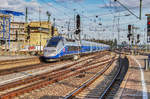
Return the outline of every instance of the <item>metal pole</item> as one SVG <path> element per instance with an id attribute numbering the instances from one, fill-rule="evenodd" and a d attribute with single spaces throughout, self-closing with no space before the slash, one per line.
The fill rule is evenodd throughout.
<path id="1" fill-rule="evenodd" d="M 4 33 L 6 33 L 5 26 L 6 26 L 5 23 L 6 19 L 4 15 L 3 17 L 3 40 L 5 40 L 5 51 L 6 53 L 7 46 L 7 42 L 6 35 L 8 35 Z"/>
<path id="2" fill-rule="evenodd" d="M 27 18 L 28 20 L 28 8 L 26 6 L 26 13 L 25 20 L 26 24 L 28 22 Z"/>
<path id="3" fill-rule="evenodd" d="M 70 20 L 69 18 L 68 25 L 68 34 L 70 30 Z"/>
<path id="4" fill-rule="evenodd" d="M 54 30 L 53 37 L 55 33 L 55 21 L 56 19 L 55 18 L 53 19 L 54 23 Z"/>
<path id="5" fill-rule="evenodd" d="M 113 24 L 113 39 L 115 39 L 115 33 L 114 35 L 115 31 L 115 17 L 114 15 Z"/>
<path id="6" fill-rule="evenodd" d="M 10 48 L 10 31 L 11 21 L 10 23 L 11 19 L 10 18 L 12 17 L 9 17 L 9 50 Z"/>
<path id="7" fill-rule="evenodd" d="M 120 35 L 120 27 L 119 20 L 120 22 L 120 17 L 118 17 L 118 45 L 119 45 Z M 118 46 L 118 47 L 119 47 L 119 46 Z"/>
<path id="8" fill-rule="evenodd" d="M 39 29 L 40 33 L 40 54 L 41 52 L 41 11 L 39 6 L 39 15 L 40 27 L 40 31 Z"/>
<path id="9" fill-rule="evenodd" d="M 142 0 L 140 0 L 140 7 L 139 18 L 141 21 L 142 13 Z"/>
<path id="10" fill-rule="evenodd" d="M 3 40 L 5 40 L 5 19 L 3 15 Z"/>
<path id="11" fill-rule="evenodd" d="M 75 20 L 76 18 L 75 17 L 75 13 L 76 9 L 74 9 L 74 31 L 75 29 L 75 22 L 76 24 Z"/>
<path id="12" fill-rule="evenodd" d="M 135 49 L 134 44 L 135 46 L 134 41 L 135 43 L 134 36 L 134 25 L 132 25 L 132 30 L 133 38 L 132 36 L 133 44 L 132 42 L 133 51 L 133 55 L 135 50 L 134 47 Z"/>

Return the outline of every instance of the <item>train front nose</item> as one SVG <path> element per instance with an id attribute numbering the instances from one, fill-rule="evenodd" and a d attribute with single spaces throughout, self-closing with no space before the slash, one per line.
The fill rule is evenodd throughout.
<path id="1" fill-rule="evenodd" d="M 51 57 L 56 56 L 57 52 L 56 53 L 56 48 L 45 48 L 44 51 L 44 56 L 47 57 Z"/>

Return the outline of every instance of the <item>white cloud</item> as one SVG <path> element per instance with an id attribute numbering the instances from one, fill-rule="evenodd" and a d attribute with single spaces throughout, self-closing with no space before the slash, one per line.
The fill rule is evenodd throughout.
<path id="1" fill-rule="evenodd" d="M 25 8 L 28 7 L 29 11 L 29 13 L 34 13 L 32 12 L 37 11 L 40 5 L 36 0 L 31 0 L 31 2 L 27 2 L 22 0 L 0 0 L 1 4 L 0 2 L 0 9 L 14 10 L 15 11 L 25 12 Z"/>

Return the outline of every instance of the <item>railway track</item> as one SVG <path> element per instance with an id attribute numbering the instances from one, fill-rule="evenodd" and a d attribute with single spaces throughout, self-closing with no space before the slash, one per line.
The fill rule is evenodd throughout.
<path id="1" fill-rule="evenodd" d="M 89 60 L 87 60 L 87 59 L 79 61 L 74 63 L 74 64 L 63 67 L 56 70 L 41 74 L 42 75 L 38 75 L 24 79 L 17 81 L 18 82 L 9 83 L 5 85 L 0 86 L 0 93 L 1 91 L 0 99 L 8 99 L 12 97 L 17 96 L 23 93 L 29 92 L 35 89 L 37 89 L 45 86 L 46 85 L 54 83 L 69 77 L 72 76 L 77 75 L 77 74 L 85 71 L 88 70 L 98 67 L 100 65 L 102 65 L 108 63 L 104 61 L 109 61 L 107 62 L 111 61 L 107 59 L 99 60 L 97 60 L 101 57 L 105 55 L 103 54 L 101 54 L 97 56 L 90 57 Z M 94 66 L 90 67 L 91 64 L 93 64 L 93 60 L 95 61 Z M 17 87 L 19 84 L 19 88 Z M 84 61 L 86 60 L 88 61 Z M 6 93 L 5 91 L 6 89 Z M 81 63 L 82 62 L 84 63 Z M 8 91 L 9 90 L 11 91 Z"/>
<path id="2" fill-rule="evenodd" d="M 0 75 L 3 75 L 11 73 L 12 70 L 16 71 L 15 72 L 19 70 L 17 69 L 21 69 L 27 67 L 25 66 L 30 66 L 40 64 L 40 60 L 39 57 L 34 57 L 30 58 L 18 59 L 9 60 L 6 60 L 0 61 Z"/>
<path id="3" fill-rule="evenodd" d="M 64 97 L 64 99 L 72 99 L 73 98 L 78 99 L 82 98 L 80 99 L 84 98 L 82 99 L 87 98 L 94 99 L 98 99 L 99 95 L 98 97 L 95 93 L 91 94 L 90 93 L 90 97 L 88 94 L 88 98 L 86 93 L 90 90 L 88 90 L 84 92 L 82 91 L 87 88 L 95 81 L 106 72 L 115 60 L 116 60 L 114 56 L 111 61 L 106 64 L 108 65 L 103 68 L 105 69 L 100 69 L 102 70 L 97 73 L 92 77 L 84 83 L 78 88 L 73 91 Z M 98 91 L 100 89 L 98 88 L 93 90 L 96 90 L 94 92 Z"/>
<path id="4" fill-rule="evenodd" d="M 107 81 L 105 82 L 104 80 L 104 83 L 98 84 L 97 83 L 99 83 L 103 81 L 97 81 L 97 77 L 98 79 L 99 77 L 104 75 L 104 74 L 107 70 L 114 60 L 114 59 L 101 71 L 99 72 L 94 76 L 90 79 L 84 83 L 78 88 L 73 91 L 64 97 L 63 99 L 86 99 L 84 98 L 89 99 L 87 98 L 94 99 L 113 99 L 115 96 L 124 77 L 127 71 L 128 67 L 128 60 L 125 56 L 125 58 L 120 58 L 118 62 L 119 62 L 120 65 L 118 65 L 116 70 L 108 75 Z M 93 82 L 97 85 L 95 85 L 90 86 Z M 96 83 L 96 81 L 98 82 Z M 94 89 L 93 87 L 94 86 Z"/>
<path id="5" fill-rule="evenodd" d="M 121 61 L 119 61 L 120 63 L 120 64 L 119 68 L 117 72 L 113 78 L 113 79 L 109 85 L 103 93 L 100 98 L 100 99 L 105 98 L 114 98 L 115 97 L 118 90 L 119 89 L 122 82 L 127 72 L 129 64 L 128 58 L 126 57 L 122 58 L 121 56 L 119 60 Z"/>
<path id="6" fill-rule="evenodd" d="M 11 60 L 7 61 L 7 60 L 5 61 L 1 61 L 0 64 L 0 76 L 5 75 L 12 74 L 13 73 L 17 73 L 23 71 L 25 71 L 38 68 L 43 67 L 44 67 L 56 64 L 57 63 L 58 64 L 62 62 L 63 61 L 59 62 L 51 63 L 52 64 L 45 63 L 35 62 L 37 61 L 35 60 L 40 61 L 39 58 L 35 57 L 37 58 L 22 59 Z M 109 52 L 104 52 L 106 51 L 102 52 L 101 51 L 101 56 L 106 55 L 111 53 Z M 31 61 L 35 61 L 34 64 L 28 65 L 30 64 L 26 65 L 26 63 L 28 63 L 33 62 Z M 85 60 L 80 60 L 82 61 L 78 61 L 77 63 L 84 61 Z M 92 58 L 96 56 L 97 55 L 92 55 L 94 56 L 90 58 Z M 13 66 L 11 65 L 15 64 L 15 66 Z M 21 62 L 22 65 L 20 65 Z"/>
<path id="7" fill-rule="evenodd" d="M 15 64 L 19 63 L 26 62 L 33 60 L 36 60 L 40 58 L 38 57 L 34 57 L 32 58 L 27 58 L 19 59 L 5 60 L 1 60 L 0 62 L 0 66 L 4 65 Z"/>

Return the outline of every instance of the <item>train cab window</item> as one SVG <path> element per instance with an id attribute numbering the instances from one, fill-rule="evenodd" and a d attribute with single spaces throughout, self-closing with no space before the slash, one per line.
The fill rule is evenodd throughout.
<path id="1" fill-rule="evenodd" d="M 62 40 L 62 38 L 52 38 L 52 39 L 48 41 L 47 46 L 48 47 L 56 47 L 60 40 Z"/>
<path id="2" fill-rule="evenodd" d="M 75 42 L 75 40 L 66 38 L 66 41 L 71 42 Z"/>

